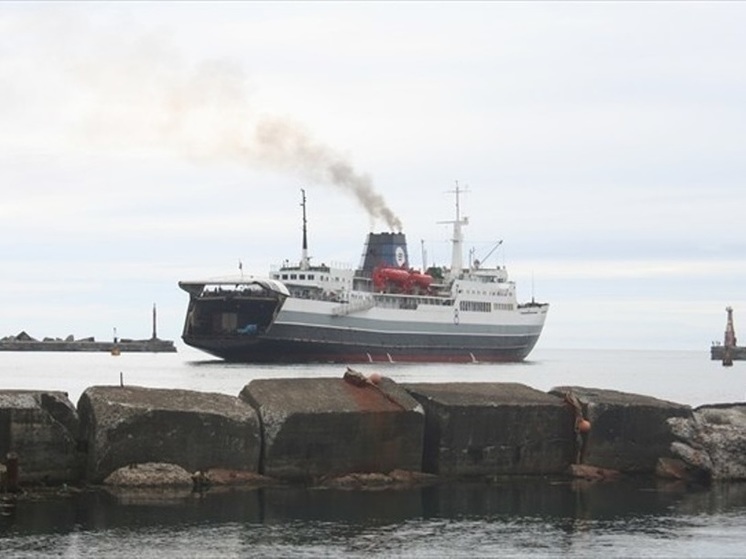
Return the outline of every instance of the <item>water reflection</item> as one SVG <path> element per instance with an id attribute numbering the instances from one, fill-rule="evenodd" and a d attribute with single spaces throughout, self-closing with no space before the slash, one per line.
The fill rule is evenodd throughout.
<path id="1" fill-rule="evenodd" d="M 119 527 L 232 522 L 270 524 L 298 521 L 339 522 L 352 524 L 395 523 L 414 518 L 487 519 L 510 517 L 533 517 L 547 519 L 569 519 L 604 520 L 631 516 L 716 513 L 745 509 L 746 505 L 746 484 L 722 484 L 707 488 L 694 489 L 674 484 L 659 484 L 652 480 L 624 480 L 611 483 L 583 483 L 537 478 L 499 481 L 488 483 L 447 483 L 413 489 L 347 490 L 285 486 L 250 489 L 213 489 L 202 494 L 184 490 L 135 490 L 107 489 L 86 491 L 76 495 L 19 499 L 14 513 L 0 520 L 0 534 L 62 532 L 78 527 L 89 530 Z"/>
<path id="2" fill-rule="evenodd" d="M 217 489 L 201 494 L 184 491 L 89 491 L 67 497 L 21 498 L 12 514 L 0 518 L 0 548 L 27 555 L 69 553 L 77 557 L 93 551 L 117 556 L 121 540 L 136 546 L 146 542 L 154 552 L 167 541 L 171 552 L 175 545 L 184 546 L 188 554 L 247 553 L 285 554 L 301 549 L 307 554 L 331 555 L 370 551 L 398 553 L 452 552 L 455 538 L 462 554 L 498 552 L 508 546 L 515 552 L 538 551 L 583 554 L 633 533 L 656 542 L 675 541 L 677 536 L 701 522 L 702 515 L 727 515 L 742 520 L 746 517 L 746 484 L 723 484 L 704 489 L 637 479 L 605 483 L 583 483 L 537 478 L 480 483 L 449 483 L 414 489 L 357 491 L 286 486 L 253 489 Z"/>

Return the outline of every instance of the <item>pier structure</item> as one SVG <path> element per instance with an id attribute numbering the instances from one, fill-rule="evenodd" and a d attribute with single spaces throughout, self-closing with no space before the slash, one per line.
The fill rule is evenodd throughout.
<path id="1" fill-rule="evenodd" d="M 155 302 L 152 309 L 152 333 L 150 339 L 134 339 L 122 338 L 118 336 L 116 326 L 113 330 L 113 337 L 111 341 L 96 341 L 94 337 L 76 339 L 71 335 L 64 339 L 56 338 L 46 338 L 39 340 L 34 338 L 24 331 L 14 336 L 10 336 L 0 339 L 0 351 L 65 352 L 108 352 L 114 355 L 118 355 L 122 352 L 173 353 L 177 351 L 175 344 L 172 340 L 160 340 L 157 335 L 157 315 Z"/>
<path id="2" fill-rule="evenodd" d="M 718 342 L 714 342 L 711 347 L 711 360 L 722 360 L 722 365 L 728 367 L 732 366 L 734 360 L 746 360 L 746 347 L 738 347 L 733 318 L 733 309 L 730 305 L 725 308 L 727 314 L 726 325 L 722 344 Z"/>
<path id="3" fill-rule="evenodd" d="M 246 482 L 324 484 L 334 483 L 377 484 L 434 482 L 457 479 L 494 479 L 507 476 L 568 476 L 599 480 L 628 475 L 647 475 L 695 481 L 746 479 L 746 457 L 742 452 L 743 433 L 746 428 L 746 404 L 711 405 L 698 408 L 636 394 L 574 386 L 559 386 L 545 393 L 519 383 L 397 383 L 376 373 L 366 376 L 349 368 L 341 378 L 254 379 L 235 396 L 192 391 L 120 385 L 88 387 L 74 407 L 65 393 L 0 389 L 0 465 L 9 455 L 14 461 L 0 469 L 0 487 L 9 487 L 8 471 L 19 471 L 17 484 L 119 484 L 137 474 L 141 486 L 164 484 L 163 472 L 181 471 L 181 482 L 204 485 Z"/>

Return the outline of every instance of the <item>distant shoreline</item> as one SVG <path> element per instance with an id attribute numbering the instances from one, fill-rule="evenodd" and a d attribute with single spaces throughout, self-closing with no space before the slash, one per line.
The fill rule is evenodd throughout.
<path id="1" fill-rule="evenodd" d="M 146 352 L 157 353 L 166 352 L 173 353 L 177 351 L 173 341 L 153 338 L 145 340 L 138 340 L 124 339 L 116 341 L 95 341 L 90 339 L 82 340 L 29 340 L 7 339 L 0 340 L 0 351 L 62 352 Z"/>

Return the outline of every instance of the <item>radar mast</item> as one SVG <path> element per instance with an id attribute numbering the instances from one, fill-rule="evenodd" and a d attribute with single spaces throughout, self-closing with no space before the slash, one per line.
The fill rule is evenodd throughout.
<path id="1" fill-rule="evenodd" d="M 468 217 L 461 217 L 460 208 L 460 194 L 467 191 L 461 189 L 457 180 L 455 190 L 449 192 L 455 194 L 456 200 L 456 218 L 452 221 L 445 221 L 439 223 L 449 224 L 453 224 L 452 245 L 452 253 L 451 266 L 447 276 L 448 281 L 452 281 L 456 279 L 462 274 L 463 268 L 463 240 L 462 225 L 468 225 Z"/>
<path id="2" fill-rule="evenodd" d="M 305 190 L 301 188 L 302 200 L 301 204 L 302 208 L 302 229 L 303 233 L 302 242 L 302 254 L 299 268 L 302 270 L 308 270 L 310 265 L 309 262 L 308 252 L 307 233 L 306 204 L 306 197 Z"/>

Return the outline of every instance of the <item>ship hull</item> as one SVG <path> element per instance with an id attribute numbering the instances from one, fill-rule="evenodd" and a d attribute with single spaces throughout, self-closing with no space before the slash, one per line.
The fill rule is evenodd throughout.
<path id="1" fill-rule="evenodd" d="M 521 362 L 532 350 L 538 339 L 537 335 L 512 338 L 492 338 L 487 347 L 473 340 L 457 339 L 444 339 L 437 345 L 418 343 L 415 336 L 411 336 L 412 341 L 409 345 L 398 338 L 395 345 L 382 343 L 374 344 L 294 339 L 281 339 L 264 336 L 258 337 L 250 341 L 236 340 L 222 337 L 194 339 L 184 338 L 185 343 L 227 361 L 254 363 L 350 363 L 383 362 L 433 362 L 456 363 L 479 362 Z"/>
<path id="2" fill-rule="evenodd" d="M 539 338 L 546 314 L 547 306 L 538 306 L 506 314 L 505 320 L 498 322 L 467 316 L 454 320 L 452 310 L 447 308 L 433 309 L 423 312 L 374 308 L 344 316 L 332 313 L 333 304 L 289 299 L 267 332 L 252 335 L 212 334 L 191 335 L 187 329 L 182 337 L 185 343 L 228 361 L 266 363 L 308 363 L 313 362 L 336 363 L 389 362 L 514 362 L 523 360 L 531 351 Z"/>

